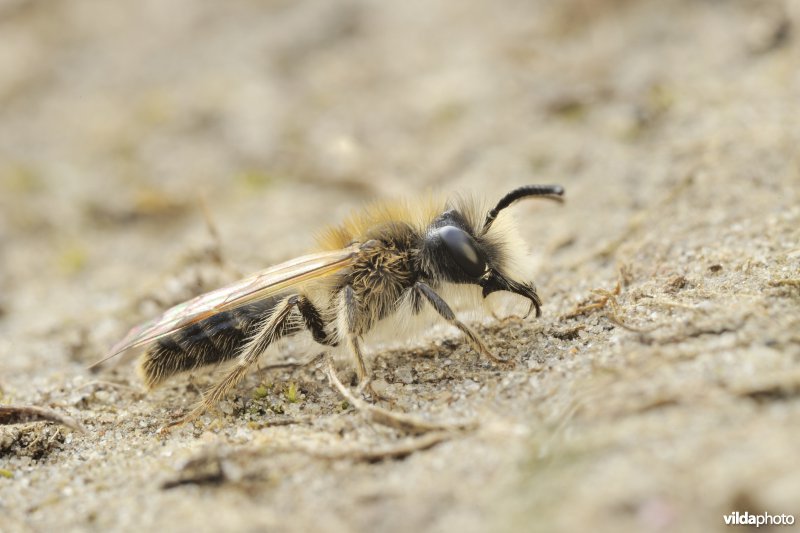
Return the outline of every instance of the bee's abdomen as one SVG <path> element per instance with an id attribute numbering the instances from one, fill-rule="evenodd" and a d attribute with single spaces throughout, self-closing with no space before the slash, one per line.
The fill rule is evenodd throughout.
<path id="1" fill-rule="evenodd" d="M 157 340 L 144 354 L 140 366 L 142 376 L 148 388 L 154 387 L 175 374 L 213 364 L 221 363 L 236 357 L 241 349 L 250 337 L 265 320 L 281 298 L 272 298 L 220 313 L 191 325 L 173 334 Z"/>

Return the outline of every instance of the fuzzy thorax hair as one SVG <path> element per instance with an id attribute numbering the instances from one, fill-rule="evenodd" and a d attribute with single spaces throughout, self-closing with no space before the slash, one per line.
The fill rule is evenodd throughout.
<path id="1" fill-rule="evenodd" d="M 321 250 L 334 250 L 343 248 L 355 242 L 365 242 L 371 238 L 377 228 L 400 224 L 408 225 L 418 236 L 423 237 L 437 217 L 449 210 L 455 210 L 466 220 L 473 236 L 493 247 L 499 254 L 501 272 L 513 279 L 532 279 L 531 263 L 527 245 L 520 235 L 512 213 L 508 210 L 501 211 L 487 232 L 483 233 L 483 223 L 489 208 L 485 203 L 472 196 L 460 195 L 447 199 L 439 195 L 429 194 L 416 200 L 397 200 L 376 202 L 353 212 L 340 224 L 329 228 L 319 233 L 316 239 Z"/>

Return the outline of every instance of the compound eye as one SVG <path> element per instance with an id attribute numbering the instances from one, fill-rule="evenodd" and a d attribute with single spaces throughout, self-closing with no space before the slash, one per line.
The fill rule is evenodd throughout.
<path id="1" fill-rule="evenodd" d="M 438 230 L 439 235 L 446 246 L 455 262 L 462 268 L 465 273 L 474 278 L 478 278 L 483 275 L 486 269 L 486 262 L 485 257 L 475 241 L 468 233 L 454 226 L 444 226 Z"/>

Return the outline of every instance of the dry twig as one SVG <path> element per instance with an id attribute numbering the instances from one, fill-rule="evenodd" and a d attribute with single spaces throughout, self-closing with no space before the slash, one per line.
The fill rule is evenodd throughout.
<path id="1" fill-rule="evenodd" d="M 397 413 L 375 406 L 355 397 L 341 382 L 336 375 L 331 359 L 327 360 L 326 373 L 331 384 L 340 394 L 347 401 L 359 411 L 367 415 L 373 422 L 393 428 L 403 432 L 419 434 L 434 431 L 464 431 L 476 428 L 477 424 L 473 422 L 455 423 L 448 424 L 444 423 L 433 423 L 402 413 Z"/>
<path id="2" fill-rule="evenodd" d="M 76 421 L 72 418 L 61 414 L 49 409 L 31 406 L 0 406 L 0 425 L 6 425 L 42 421 L 47 421 L 60 424 L 85 434 L 86 430 Z"/>
<path id="3" fill-rule="evenodd" d="M 639 328 L 626 324 L 620 316 L 620 310 L 617 298 L 621 292 L 621 283 L 619 278 L 614 289 L 611 291 L 604 289 L 594 289 L 591 291 L 595 298 L 588 302 L 577 305 L 574 310 L 560 317 L 561 320 L 573 318 L 583 315 L 596 310 L 605 310 L 605 315 L 608 320 L 620 327 L 626 330 L 637 333 L 649 333 L 661 327 L 659 324 L 650 328 Z"/>
<path id="4" fill-rule="evenodd" d="M 330 449 L 324 449 L 303 445 L 283 448 L 277 451 L 288 452 L 301 452 L 316 458 L 330 460 L 348 460 L 366 462 L 377 462 L 392 459 L 402 459 L 416 452 L 429 449 L 453 437 L 454 433 L 449 431 L 439 431 L 428 433 L 420 437 L 406 438 L 402 440 L 365 449 L 353 447 L 342 447 Z"/>

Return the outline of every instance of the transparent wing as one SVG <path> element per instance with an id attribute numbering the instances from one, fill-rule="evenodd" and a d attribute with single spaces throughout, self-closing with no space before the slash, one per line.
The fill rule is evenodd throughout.
<path id="1" fill-rule="evenodd" d="M 258 272 L 222 288 L 203 294 L 169 309 L 159 316 L 131 329 L 125 337 L 112 347 L 107 357 L 95 364 L 95 366 L 127 350 L 149 343 L 216 314 L 256 300 L 267 298 L 303 282 L 321 278 L 349 267 L 361 245 L 355 244 L 350 247 L 338 250 L 306 255 Z"/>

